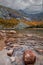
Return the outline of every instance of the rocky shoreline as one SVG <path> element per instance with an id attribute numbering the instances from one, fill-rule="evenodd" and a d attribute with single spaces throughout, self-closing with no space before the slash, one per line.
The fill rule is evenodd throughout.
<path id="1" fill-rule="evenodd" d="M 34 65 L 43 65 L 43 37 L 32 34 L 20 33 L 19 31 L 19 33 L 13 30 L 9 30 L 5 31 L 6 30 L 1 30 L 0 33 L 0 58 L 1 56 L 0 61 L 0 65 L 25 65 L 24 64 L 22 57 L 23 57 L 23 52 L 26 50 L 31 50 L 34 54 L 35 52 L 36 57 L 36 61 Z M 2 62 L 2 60 L 3 60 L 3 61 Z M 3 63 L 4 63 L 5 64 L 3 64 Z"/>

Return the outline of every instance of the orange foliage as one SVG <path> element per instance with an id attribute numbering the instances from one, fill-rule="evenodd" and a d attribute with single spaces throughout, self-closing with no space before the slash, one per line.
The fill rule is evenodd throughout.
<path id="1" fill-rule="evenodd" d="M 23 20 L 21 21 L 28 25 L 33 26 L 39 25 L 43 25 L 43 21 L 33 21 L 35 20 L 31 21 L 21 19 Z"/>

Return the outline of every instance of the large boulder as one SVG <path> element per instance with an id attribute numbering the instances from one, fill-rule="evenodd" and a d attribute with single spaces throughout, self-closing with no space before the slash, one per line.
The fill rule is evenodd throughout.
<path id="1" fill-rule="evenodd" d="M 26 65 L 32 65 L 30 64 L 34 65 L 35 61 L 36 61 L 36 57 L 34 53 L 30 50 L 26 50 L 26 52 L 25 50 L 23 56 L 23 60 L 25 64 Z"/>

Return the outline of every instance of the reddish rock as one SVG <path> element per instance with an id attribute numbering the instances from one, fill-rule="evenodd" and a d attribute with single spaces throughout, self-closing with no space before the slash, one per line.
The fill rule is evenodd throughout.
<path id="1" fill-rule="evenodd" d="M 6 43 L 13 42 L 17 40 L 14 38 L 8 38 L 10 39 L 6 39 L 5 42 Z"/>
<path id="2" fill-rule="evenodd" d="M 26 65 L 32 65 L 30 64 L 34 65 L 35 61 L 36 61 L 36 57 L 34 53 L 30 50 L 26 50 L 26 52 L 25 50 L 23 56 L 23 60 L 25 64 Z"/>

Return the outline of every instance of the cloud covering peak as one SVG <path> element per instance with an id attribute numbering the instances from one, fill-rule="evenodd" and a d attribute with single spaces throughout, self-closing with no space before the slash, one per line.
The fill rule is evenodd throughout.
<path id="1" fill-rule="evenodd" d="M 36 11 L 34 12 L 39 11 L 41 12 L 43 9 L 43 4 L 42 6 L 43 2 L 42 0 L 0 0 L 0 5 L 2 5 L 15 9 L 22 9 L 23 10 L 28 8 L 29 11 Z"/>

